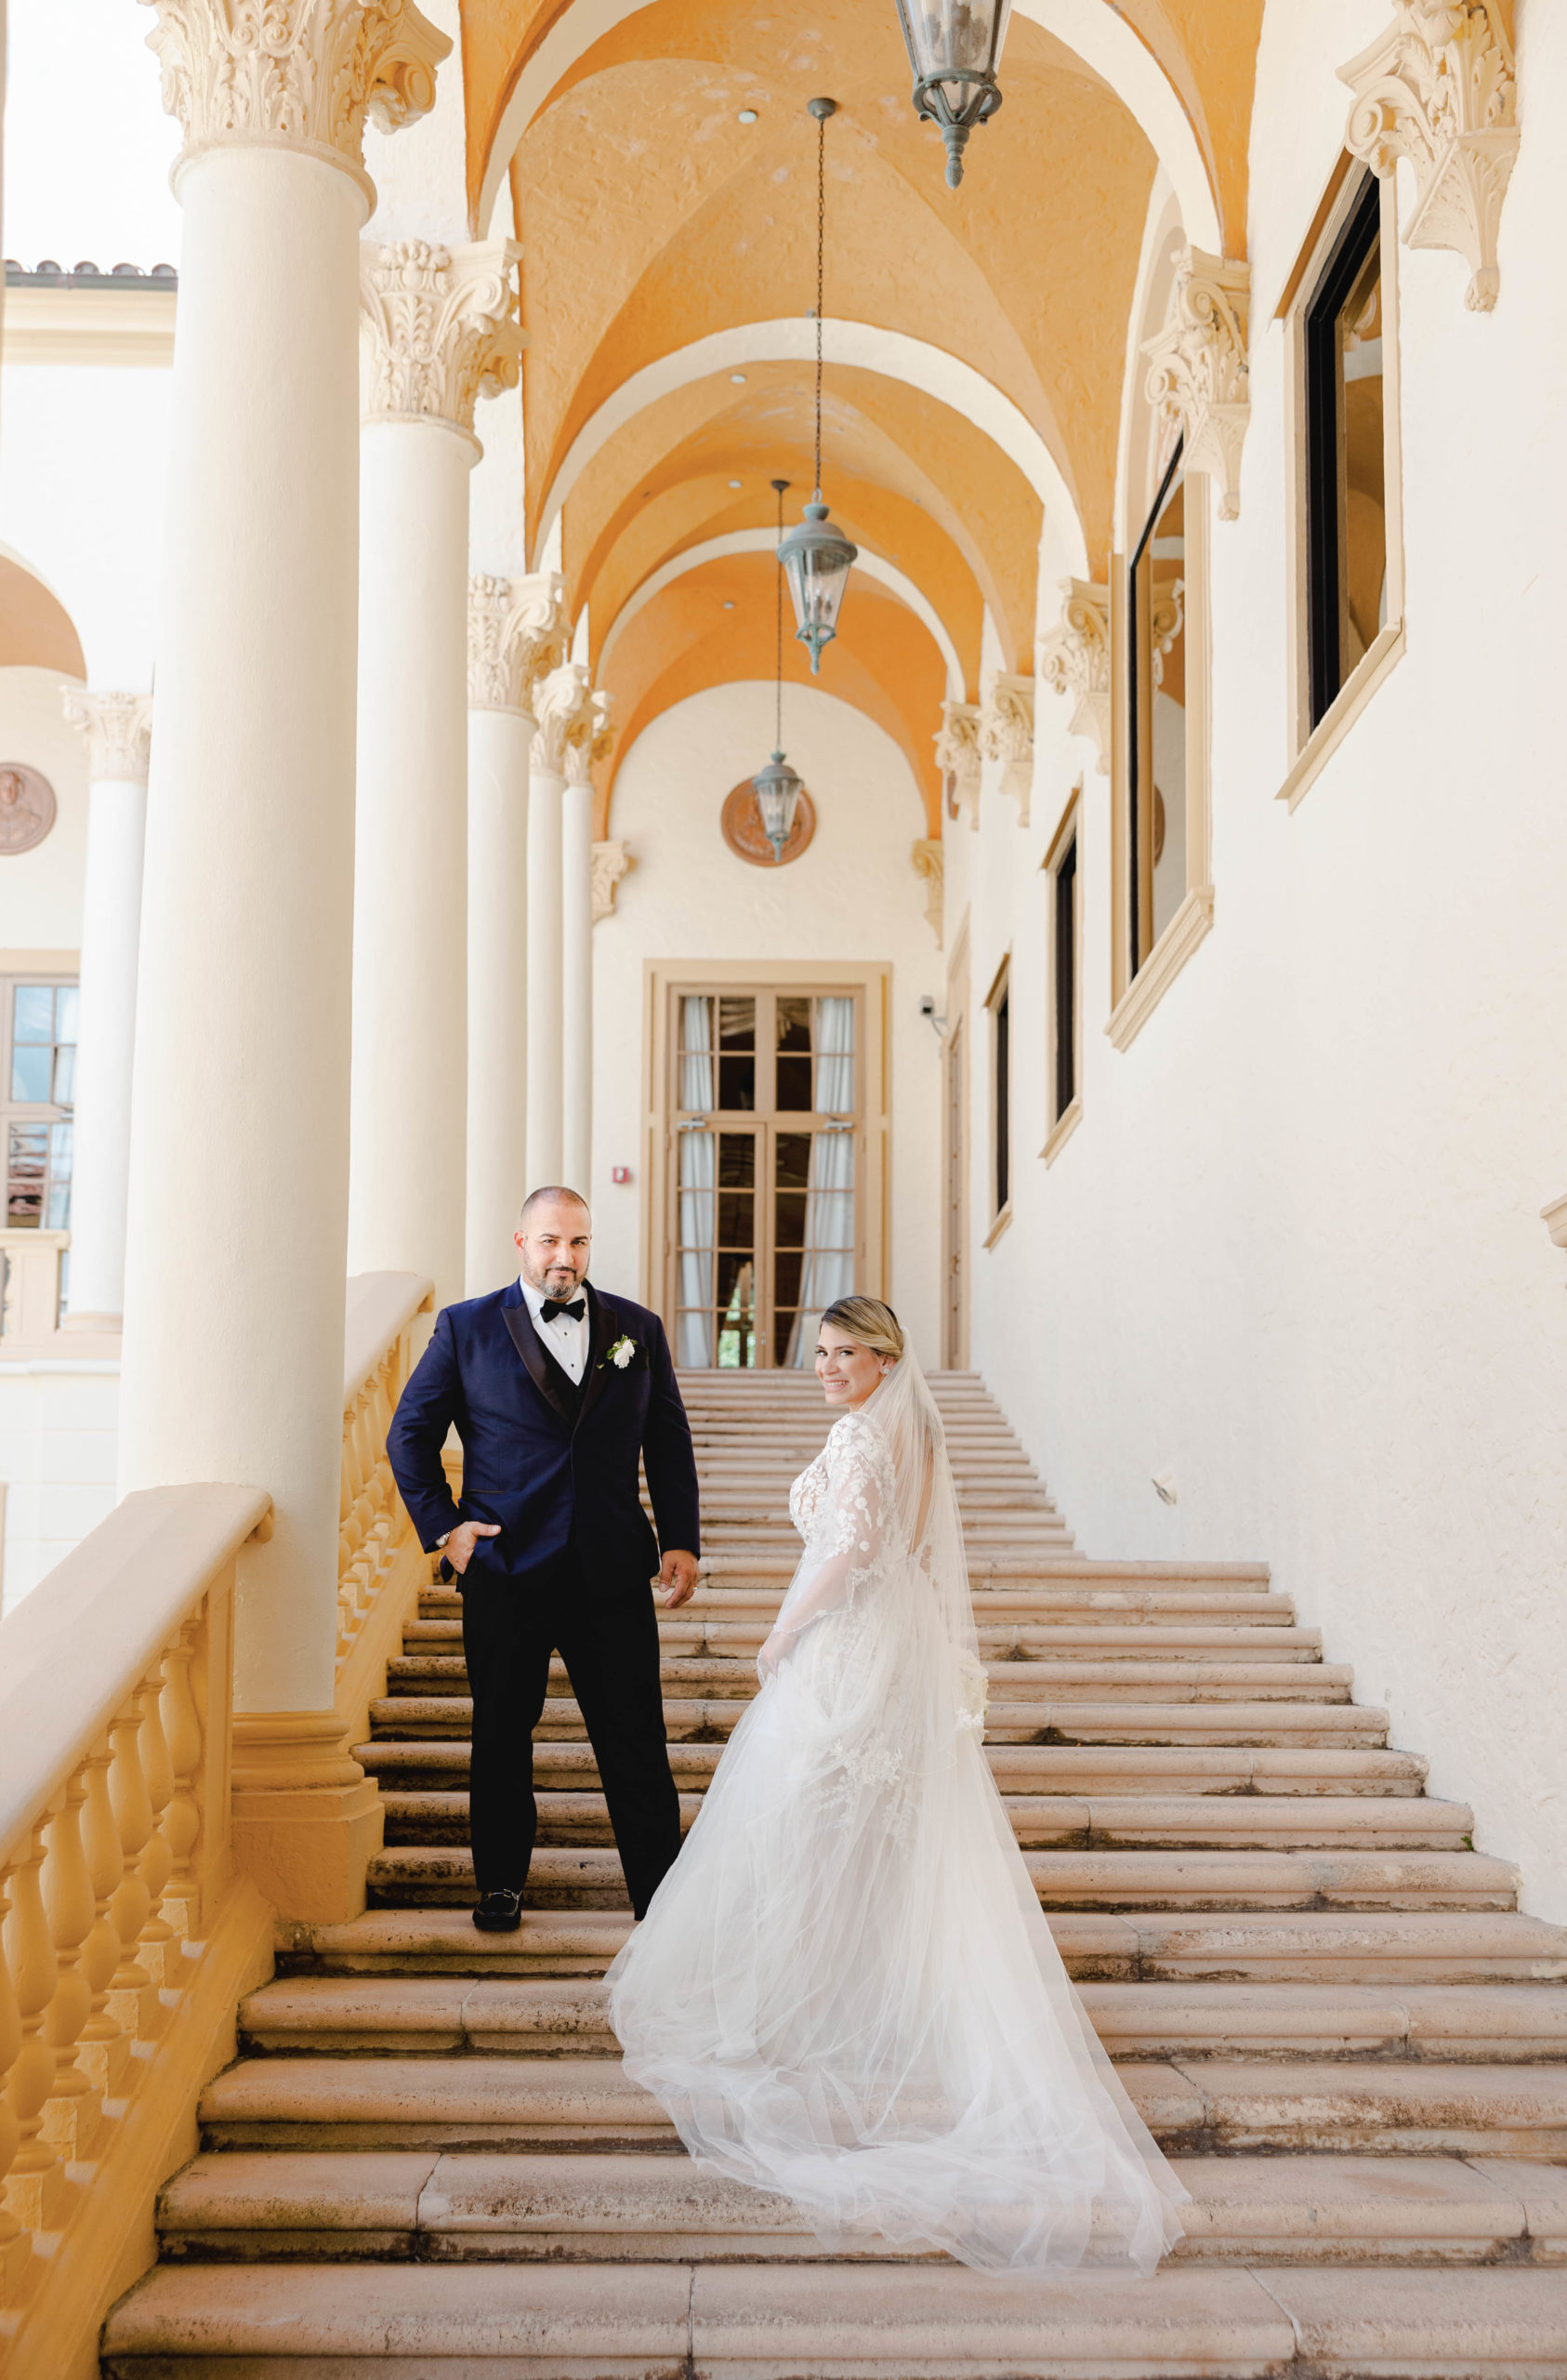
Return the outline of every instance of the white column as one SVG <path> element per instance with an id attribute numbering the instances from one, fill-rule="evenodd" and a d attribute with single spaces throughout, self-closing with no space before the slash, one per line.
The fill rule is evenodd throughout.
<path id="1" fill-rule="evenodd" d="M 470 425 L 479 390 L 516 381 L 521 347 L 511 270 L 520 250 L 506 240 L 459 249 L 407 240 L 362 249 L 362 301 L 368 397 L 361 444 L 360 647 L 349 1270 L 409 1269 L 433 1276 L 438 1304 L 463 1295 L 467 1111 L 467 476 L 479 451 Z"/>
<path id="2" fill-rule="evenodd" d="M 120 1453 L 121 1489 L 191 1482 L 255 1483 L 273 1496 L 273 1536 L 242 1554 L 235 1633 L 236 1703 L 241 1712 L 332 1716 L 336 1641 L 347 1199 L 356 588 L 358 237 L 371 195 L 358 158 L 365 107 L 392 121 L 428 102 L 445 39 L 401 0 L 370 14 L 353 0 L 242 20 L 219 0 L 154 0 L 165 99 L 184 115 L 179 324 L 173 366 L 156 739 L 149 794 L 130 1155 Z"/>
<path id="3" fill-rule="evenodd" d="M 568 662 L 544 680 L 535 705 L 537 729 L 532 751 L 528 865 L 528 1101 L 527 1171 L 530 1189 L 564 1180 L 563 820 L 567 750 L 591 734 L 591 697 L 585 666 Z"/>
<path id="4" fill-rule="evenodd" d="M 566 747 L 566 785 L 562 806 L 562 937 L 563 1067 L 562 1135 L 563 1180 L 591 1197 L 593 1012 L 592 939 L 593 917 L 593 761 L 608 751 L 610 694 L 595 692 L 587 734 Z"/>
<path id="5" fill-rule="evenodd" d="M 529 752 L 535 728 L 529 706 L 537 676 L 559 663 L 563 639 L 560 582 L 550 575 L 517 579 L 483 574 L 470 578 L 468 596 L 468 969 L 466 1293 L 472 1297 L 499 1288 L 516 1269 L 512 1237 L 526 1183 Z"/>
<path id="6" fill-rule="evenodd" d="M 151 704 L 146 694 L 94 694 L 72 688 L 65 694 L 66 716 L 87 738 L 90 786 L 82 910 L 80 989 L 75 1085 L 68 1329 L 117 1333 L 123 1325 L 132 1076 Z"/>

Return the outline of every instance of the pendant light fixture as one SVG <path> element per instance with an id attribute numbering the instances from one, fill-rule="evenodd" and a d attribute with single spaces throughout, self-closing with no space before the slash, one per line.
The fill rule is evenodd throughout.
<path id="1" fill-rule="evenodd" d="M 828 507 L 821 500 L 824 216 L 824 139 L 826 120 L 836 112 L 836 101 L 819 97 L 808 101 L 808 110 L 818 125 L 815 422 L 813 500 L 804 508 L 804 520 L 783 538 L 779 554 L 797 619 L 796 636 L 810 648 L 812 674 L 819 674 L 821 649 L 836 635 L 836 622 L 850 568 L 857 558 L 857 548 L 828 522 Z"/>
<path id="2" fill-rule="evenodd" d="M 957 188 L 963 177 L 963 152 L 974 125 L 986 123 L 1003 102 L 997 76 L 1011 0 L 895 0 L 915 80 L 913 101 L 917 116 L 938 124 L 947 151 L 946 178 L 949 187 Z"/>
<path id="3" fill-rule="evenodd" d="M 778 496 L 778 566 L 775 575 L 775 747 L 768 765 L 752 778 L 758 815 L 776 864 L 781 863 L 793 829 L 802 786 L 800 778 L 787 763 L 782 747 L 783 608 L 784 566 L 783 499 L 790 482 L 780 477 L 770 482 Z"/>

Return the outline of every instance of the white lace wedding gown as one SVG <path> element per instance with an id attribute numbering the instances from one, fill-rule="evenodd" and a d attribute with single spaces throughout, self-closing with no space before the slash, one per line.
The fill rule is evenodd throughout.
<path id="1" fill-rule="evenodd" d="M 629 2075 L 659 2098 L 700 2165 L 787 2197 L 832 2246 L 876 2235 L 901 2248 L 942 2248 L 976 2268 L 1057 2276 L 1089 2261 L 1150 2272 L 1182 2229 L 1174 2209 L 1185 2197 L 1113 2071 L 1065 1976 L 981 1748 L 983 1696 L 955 1500 L 936 1408 L 910 1355 L 859 1412 L 843 1415 L 790 1496 L 806 1550 L 779 1617 L 782 1659 L 737 1725 L 684 1849 L 610 1973 L 611 2016 Z"/>

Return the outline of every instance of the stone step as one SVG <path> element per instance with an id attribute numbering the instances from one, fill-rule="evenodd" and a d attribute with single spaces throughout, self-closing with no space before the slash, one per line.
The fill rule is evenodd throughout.
<path id="1" fill-rule="evenodd" d="M 156 2217 L 163 2255 L 216 2262 L 309 2258 L 651 2263 L 771 2258 L 901 2263 L 887 2249 L 825 2250 L 788 2201 L 703 2172 L 682 2155 L 473 2152 L 416 2151 L 231 2151 L 200 2154 L 164 2187 Z M 1174 2266 L 1259 2260 L 1320 2264 L 1475 2262 L 1501 2257 L 1545 2266 L 1567 2260 L 1567 2172 L 1515 2160 L 1300 2155 L 1290 2158 L 1176 2156 L 1173 2168 L 1191 2198 Z"/>
<path id="2" fill-rule="evenodd" d="M 1089 1983 L 1080 1987 L 1086 2012 L 1112 2056 L 1399 2057 L 1475 2062 L 1561 2060 L 1567 2055 L 1567 1989 L 1560 1985 L 1429 1986 L 1403 1990 L 1339 1984 Z M 606 1987 L 597 1978 L 471 1978 L 422 1976 L 349 1977 L 309 1976 L 273 1981 L 247 1996 L 238 2016 L 242 2046 L 248 2052 L 566 2054 L 619 2055 L 608 2021 Z"/>
<path id="3" fill-rule="evenodd" d="M 1510 1910 L 1515 1906 L 1519 1874 L 1510 1863 L 1468 1851 L 1245 1850 L 1086 1850 L 1027 1852 L 1023 1856 L 1039 1899 L 1046 1907 L 1175 1910 L 1341 1909 L 1394 1910 Z M 412 1845 L 388 1848 L 370 1860 L 367 1882 L 374 1900 L 415 1905 L 469 1902 L 474 1898 L 471 1856 L 466 1845 Z M 528 1884 L 528 1905 L 534 1908 L 622 1907 L 626 1899 L 618 1858 L 612 1849 L 541 1847 L 534 1854 Z"/>
<path id="4" fill-rule="evenodd" d="M 1515 1911 L 1376 1911 L 1119 1912 L 1051 1910 L 1048 1924 L 1067 1971 L 1080 1985 L 1098 1980 L 1470 1986 L 1567 1982 L 1567 1930 Z M 525 1911 L 520 1931 L 511 1936 L 481 1936 L 465 1908 L 404 1907 L 367 1910 L 362 1917 L 337 1924 L 282 1924 L 277 1939 L 280 1974 L 599 1977 L 628 1937 L 632 1924 L 627 1911 Z"/>
<path id="5" fill-rule="evenodd" d="M 1277 1662 L 1293 1666 L 1323 1667 L 1321 1631 L 1289 1625 L 1215 1627 L 1170 1625 L 1161 1620 L 1124 1627 L 1096 1622 L 982 1630 L 981 1647 L 990 1661 L 993 1687 L 1007 1682 L 1002 1672 L 1040 1662 L 1079 1661 L 1105 1665 L 1118 1661 Z M 660 1636 L 666 1678 L 696 1677 L 692 1663 L 715 1663 L 712 1675 L 755 1680 L 754 1656 L 775 1618 L 776 1606 L 732 1621 L 661 1620 Z M 402 1678 L 465 1676 L 459 1623 L 421 1621 L 405 1631 L 404 1652 L 388 1665 L 388 1673 Z M 552 1676 L 563 1668 L 552 1661 Z"/>
<path id="6" fill-rule="evenodd" d="M 1120 1661 L 1019 1659 L 987 1665 L 993 1701 L 1004 1706 L 1069 1700 L 1100 1701 L 1118 1695 L 1143 1703 L 1200 1701 L 1347 1703 L 1353 1690 L 1353 1671 L 1346 1665 L 1312 1662 L 1133 1659 Z M 670 1654 L 660 1662 L 666 1699 L 749 1701 L 758 1689 L 755 1660 L 718 1657 L 690 1659 Z M 466 1700 L 467 1669 L 459 1655 L 396 1657 L 388 1663 L 388 1699 L 450 1695 Z M 552 1699 L 570 1700 L 572 1688 L 564 1662 L 551 1659 L 547 1689 Z"/>
<path id="7" fill-rule="evenodd" d="M 659 2103 L 628 2080 L 613 2057 L 567 2055 L 549 2056 L 427 2055 L 374 2057 L 283 2055 L 242 2059 L 208 2083 L 197 2110 L 203 2146 L 217 2149 L 470 2147 L 513 2149 L 568 2142 L 590 2149 L 674 2142 L 676 2135 Z M 1209 2057 L 1127 2062 L 1118 2069 L 1126 2091 L 1158 2140 L 1192 2150 L 1356 2151 L 1372 2155 L 1490 2155 L 1544 2160 L 1567 2158 L 1567 2068 L 1404 2060 L 1235 2060 Z"/>
<path id="8" fill-rule="evenodd" d="M 1348 1703 L 1256 1699 L 1245 1703 L 1193 1695 L 1188 1698 L 1163 1693 L 1156 1700 L 1113 1700 L 992 1701 L 986 1714 L 986 1745 L 1042 1742 L 1145 1745 L 1218 1745 L 1230 1750 L 1259 1748 L 1382 1748 L 1389 1720 L 1384 1710 Z M 379 1739 L 469 1738 L 472 1701 L 463 1695 L 408 1695 L 376 1699 L 369 1706 L 373 1735 Z M 744 1699 L 724 1698 L 694 1701 L 665 1699 L 663 1710 L 666 1733 L 675 1741 L 718 1741 L 729 1735 L 745 1706 Z M 564 1695 L 548 1697 L 534 1741 L 584 1741 L 586 1731 L 575 1699 Z"/>
<path id="9" fill-rule="evenodd" d="M 1165 1793 L 1229 1797 L 1333 1796 L 1417 1797 L 1424 1789 L 1426 1763 L 1403 1752 L 1261 1750 L 1225 1747 L 986 1744 L 986 1758 L 1003 1793 L 1055 1792 L 1102 1795 Z M 357 1745 L 352 1755 L 388 1790 L 465 1790 L 469 1773 L 470 1744 L 457 1738 L 426 1740 L 393 1739 Z M 600 1782 L 590 1745 L 546 1740 L 534 1746 L 533 1773 L 540 1790 L 596 1790 Z M 681 1791 L 701 1792 L 710 1781 L 724 1749 L 720 1744 L 680 1742 L 668 1747 L 672 1772 Z"/>
<path id="10" fill-rule="evenodd" d="M 1467 1806 L 1422 1798 L 1120 1795 L 1100 1800 L 1052 1794 L 1007 1793 L 1005 1802 L 1018 1840 L 1024 1847 L 1336 1848 L 1468 1848 L 1474 1818 Z M 469 1813 L 467 1791 L 389 1791 L 382 1790 L 387 1845 L 463 1843 L 467 1840 Z M 614 1839 L 604 1796 L 590 1790 L 536 1792 L 541 1845 L 611 1844 Z M 703 1805 L 700 1792 L 681 1795 L 682 1827 L 689 1828 Z"/>

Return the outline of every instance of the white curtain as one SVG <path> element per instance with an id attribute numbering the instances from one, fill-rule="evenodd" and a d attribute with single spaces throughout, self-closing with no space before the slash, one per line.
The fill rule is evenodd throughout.
<path id="1" fill-rule="evenodd" d="M 817 1130 L 812 1138 L 808 1182 L 805 1236 L 798 1313 L 793 1326 L 785 1360 L 787 1368 L 805 1368 L 813 1358 L 816 1324 L 824 1308 L 853 1290 L 855 1261 L 855 1130 L 847 1126 Z M 855 1105 L 854 1002 L 850 997 L 828 996 L 812 1001 L 816 1111 L 831 1115 L 852 1115 Z"/>
<path id="2" fill-rule="evenodd" d="M 709 1130 L 682 1126 L 678 1138 L 678 1282 L 676 1363 L 684 1368 L 708 1368 L 712 1362 L 712 1314 L 715 1293 L 716 1201 L 716 1135 Z M 681 1000 L 679 1103 L 687 1112 L 710 1113 L 715 1096 L 711 998 L 689 995 Z"/>

